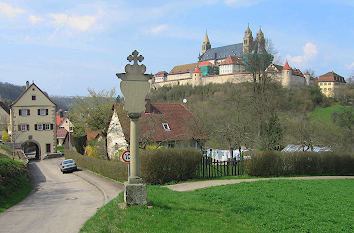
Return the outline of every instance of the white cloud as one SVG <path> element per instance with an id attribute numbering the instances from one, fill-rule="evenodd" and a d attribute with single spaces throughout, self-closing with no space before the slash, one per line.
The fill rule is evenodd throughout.
<path id="1" fill-rule="evenodd" d="M 152 28 L 151 28 L 150 32 L 153 34 L 159 34 L 164 31 L 168 28 L 168 25 L 167 24 L 163 24 L 161 25 L 156 26 Z"/>
<path id="2" fill-rule="evenodd" d="M 15 8 L 10 5 L 6 3 L 0 2 L 0 14 L 3 14 L 10 18 L 16 16 L 18 14 L 20 14 L 24 12 L 24 10 L 19 8 Z"/>
<path id="3" fill-rule="evenodd" d="M 96 16 L 88 16 L 90 15 L 84 16 L 75 16 L 77 15 L 70 16 L 66 14 L 50 14 L 48 15 L 54 19 L 53 23 L 57 25 L 64 26 L 68 26 L 73 29 L 75 29 L 81 31 L 86 31 L 90 29 L 94 24 L 96 21 L 98 17 Z"/>
<path id="4" fill-rule="evenodd" d="M 43 20 L 42 18 L 32 15 L 31 15 L 28 17 L 31 23 L 35 24 Z"/>
<path id="5" fill-rule="evenodd" d="M 314 44 L 310 42 L 307 42 L 303 48 L 304 54 L 300 56 L 295 56 L 287 55 L 286 57 L 288 61 L 296 66 L 305 66 L 307 62 L 316 57 L 318 53 L 317 46 Z"/>
<path id="6" fill-rule="evenodd" d="M 352 64 L 345 65 L 345 68 L 349 70 L 350 70 L 354 69 L 354 62 L 350 63 Z"/>
<path id="7" fill-rule="evenodd" d="M 224 3 L 229 6 L 238 7 L 248 7 L 259 3 L 261 1 L 259 0 L 224 0 Z"/>

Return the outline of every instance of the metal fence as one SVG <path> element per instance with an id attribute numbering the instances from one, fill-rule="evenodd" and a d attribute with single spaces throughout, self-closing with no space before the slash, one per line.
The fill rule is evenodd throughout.
<path id="1" fill-rule="evenodd" d="M 220 161 L 206 156 L 202 156 L 200 168 L 198 172 L 198 176 L 201 178 L 212 178 L 226 176 L 237 176 L 242 175 L 242 162 L 236 160 Z"/>

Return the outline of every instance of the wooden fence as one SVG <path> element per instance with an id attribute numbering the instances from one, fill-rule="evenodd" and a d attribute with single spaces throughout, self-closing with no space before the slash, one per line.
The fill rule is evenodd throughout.
<path id="1" fill-rule="evenodd" d="M 198 172 L 198 176 L 201 178 L 209 178 L 227 176 L 235 176 L 242 175 L 242 166 L 240 161 L 233 160 L 223 161 L 216 160 L 212 158 L 206 156 L 202 156 L 200 168 Z"/>

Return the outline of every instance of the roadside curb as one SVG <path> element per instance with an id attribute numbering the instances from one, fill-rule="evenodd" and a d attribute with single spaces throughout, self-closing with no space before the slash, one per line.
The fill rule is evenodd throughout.
<path id="1" fill-rule="evenodd" d="M 80 172 L 74 172 L 73 174 L 79 177 L 84 180 L 88 183 L 94 186 L 101 192 L 104 197 L 104 204 L 106 204 L 110 201 L 107 194 L 104 190 L 104 189 L 100 187 L 100 185 L 95 182 L 93 182 L 89 179 L 86 177 L 81 175 Z M 86 172 L 90 174 L 98 177 L 102 179 L 106 179 L 117 183 L 123 185 L 122 183 L 108 178 L 101 175 L 93 172 L 89 170 L 80 168 L 82 172 Z"/>

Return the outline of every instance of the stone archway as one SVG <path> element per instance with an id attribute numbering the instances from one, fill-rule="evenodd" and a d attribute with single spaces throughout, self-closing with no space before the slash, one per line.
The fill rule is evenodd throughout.
<path id="1" fill-rule="evenodd" d="M 40 159 L 41 151 L 40 144 L 36 141 L 32 140 L 28 140 L 21 144 L 21 147 L 27 157 L 30 158 Z"/>

